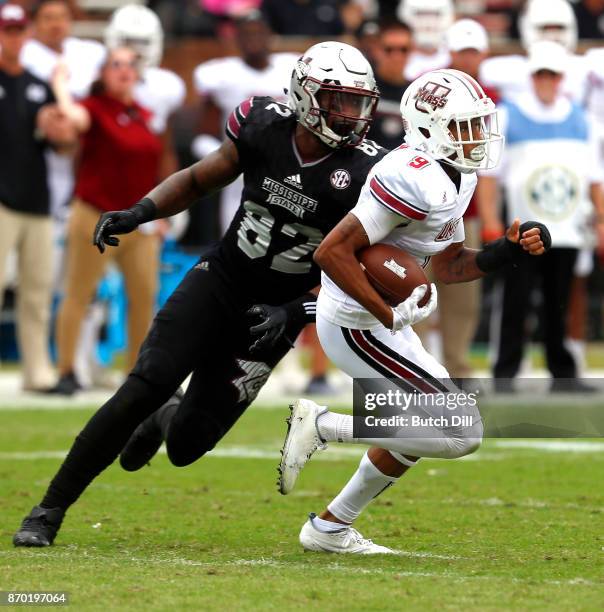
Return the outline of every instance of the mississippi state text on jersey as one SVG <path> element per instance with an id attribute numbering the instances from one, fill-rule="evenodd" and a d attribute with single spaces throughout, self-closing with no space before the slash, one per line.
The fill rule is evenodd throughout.
<path id="1" fill-rule="evenodd" d="M 319 267 L 312 261 L 312 255 L 323 238 L 355 205 L 368 173 L 373 165 L 385 156 L 386 150 L 373 142 L 365 140 L 359 146 L 335 149 L 319 160 L 304 164 L 296 148 L 293 135 L 297 124 L 293 111 L 287 106 L 267 97 L 253 97 L 242 103 L 227 119 L 226 131 L 237 147 L 244 176 L 244 187 L 239 208 L 221 244 L 221 253 L 247 294 L 265 302 L 280 304 L 288 301 L 319 285 Z"/>

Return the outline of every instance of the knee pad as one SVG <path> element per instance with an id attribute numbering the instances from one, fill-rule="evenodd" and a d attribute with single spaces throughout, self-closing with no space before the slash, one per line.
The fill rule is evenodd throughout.
<path id="1" fill-rule="evenodd" d="M 146 348 L 143 346 L 132 371 L 132 373 L 152 385 L 167 386 L 173 385 L 175 389 L 181 382 L 177 377 L 177 370 L 175 362 L 172 356 L 168 351 L 157 348 Z"/>

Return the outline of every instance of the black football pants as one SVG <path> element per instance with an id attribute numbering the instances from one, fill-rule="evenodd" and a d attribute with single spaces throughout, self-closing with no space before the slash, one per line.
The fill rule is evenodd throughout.
<path id="1" fill-rule="evenodd" d="M 213 448 L 252 402 L 273 368 L 291 347 L 285 339 L 264 354 L 251 357 L 248 348 L 252 341 L 245 316 L 251 302 L 236 291 L 217 257 L 202 258 L 186 276 L 156 316 L 148 335 L 141 348 L 135 367 L 119 390 L 97 411 L 77 437 L 67 457 L 50 485 L 42 504 L 48 508 L 70 506 L 97 475 L 115 460 L 137 426 L 166 402 L 191 372 L 192 378 L 182 401 L 170 424 L 167 445 L 170 458 L 175 465 L 188 465 Z M 293 341 L 301 329 L 287 329 L 287 336 Z"/>

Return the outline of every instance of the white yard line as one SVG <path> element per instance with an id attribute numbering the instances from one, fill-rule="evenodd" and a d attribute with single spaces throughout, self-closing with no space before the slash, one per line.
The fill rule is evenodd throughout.
<path id="1" fill-rule="evenodd" d="M 207 562 L 177 557 L 141 557 L 132 556 L 126 551 L 110 555 L 92 554 L 80 547 L 74 547 L 75 551 L 31 551 L 30 559 L 43 557 L 49 560 L 60 558 L 73 560 L 79 563 L 83 561 L 101 562 L 105 564 L 128 562 L 139 565 L 151 565 L 177 567 L 182 566 L 221 570 L 231 567 L 254 567 L 296 571 L 302 574 L 313 569 L 312 560 L 326 558 L 319 553 L 308 554 L 309 563 L 290 562 L 261 557 L 248 559 L 243 558 L 226 561 Z M 446 579 L 458 582 L 501 580 L 518 584 L 543 584 L 561 586 L 600 586 L 596 583 L 579 576 L 568 580 L 541 580 L 534 578 L 521 578 L 493 575 L 467 575 L 446 570 L 442 572 L 432 571 L 413 571 L 375 567 L 349 566 L 336 562 L 314 566 L 322 572 L 340 572 L 350 574 L 351 578 L 358 574 L 369 575 L 386 575 L 393 576 Z M 23 559 L 23 551 L 0 551 L 0 558 L 10 559 Z M 397 551 L 398 556 L 426 558 L 426 552 Z M 443 556 L 434 558 L 450 561 L 456 558 Z M 368 560 L 384 559 L 380 556 L 370 556 Z"/>
<path id="2" fill-rule="evenodd" d="M 466 461 L 474 461 L 491 460 L 495 461 L 504 460 L 511 457 L 516 457 L 520 454 L 508 451 L 513 450 L 533 450 L 564 454 L 601 453 L 604 449 L 604 442 L 551 440 L 496 440 L 491 443 L 493 447 L 503 449 L 509 452 L 490 452 L 486 450 L 461 458 Z M 247 459 L 279 459 L 280 455 L 276 445 L 274 450 L 261 447 L 242 445 L 223 445 L 207 454 L 212 457 Z M 0 452 L 0 461 L 25 461 L 45 459 L 62 459 L 67 455 L 68 450 L 40 450 L 38 451 L 24 451 Z M 325 451 L 318 452 L 313 456 L 313 460 L 327 460 L 356 459 L 363 453 L 364 447 L 359 445 L 341 446 L 334 444 Z M 165 454 L 165 450 L 163 446 L 158 453 Z M 444 465 L 444 460 L 435 460 Z"/>

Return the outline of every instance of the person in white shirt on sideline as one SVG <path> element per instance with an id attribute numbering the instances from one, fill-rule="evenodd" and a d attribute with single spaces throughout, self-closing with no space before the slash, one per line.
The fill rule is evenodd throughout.
<path id="1" fill-rule="evenodd" d="M 496 312 L 493 328 L 499 332 L 493 340 L 497 350 L 493 373 L 511 391 L 509 380 L 517 375 L 526 342 L 526 318 L 531 306 L 530 301 L 536 279 L 541 281 L 544 307 L 542 318 L 547 365 L 553 377 L 552 390 L 587 391 L 586 386 L 578 380 L 575 360 L 564 344 L 566 319 L 572 278 L 579 249 L 591 245 L 591 216 L 594 209 L 599 244 L 604 244 L 604 203 L 601 184 L 602 174 L 586 114 L 582 108 L 568 99 L 561 91 L 563 76 L 568 67 L 568 54 L 560 44 L 550 41 L 539 41 L 531 47 L 528 59 L 532 88 L 502 105 L 502 122 L 507 140 L 507 149 L 501 165 L 481 178 L 479 193 L 479 207 L 485 229 L 501 228 L 497 204 L 498 182 L 506 189 L 508 219 L 529 214 L 547 225 L 552 235 L 552 249 L 545 257 L 533 261 L 531 266 L 512 271 L 508 270 L 504 275 L 501 312 Z"/>

